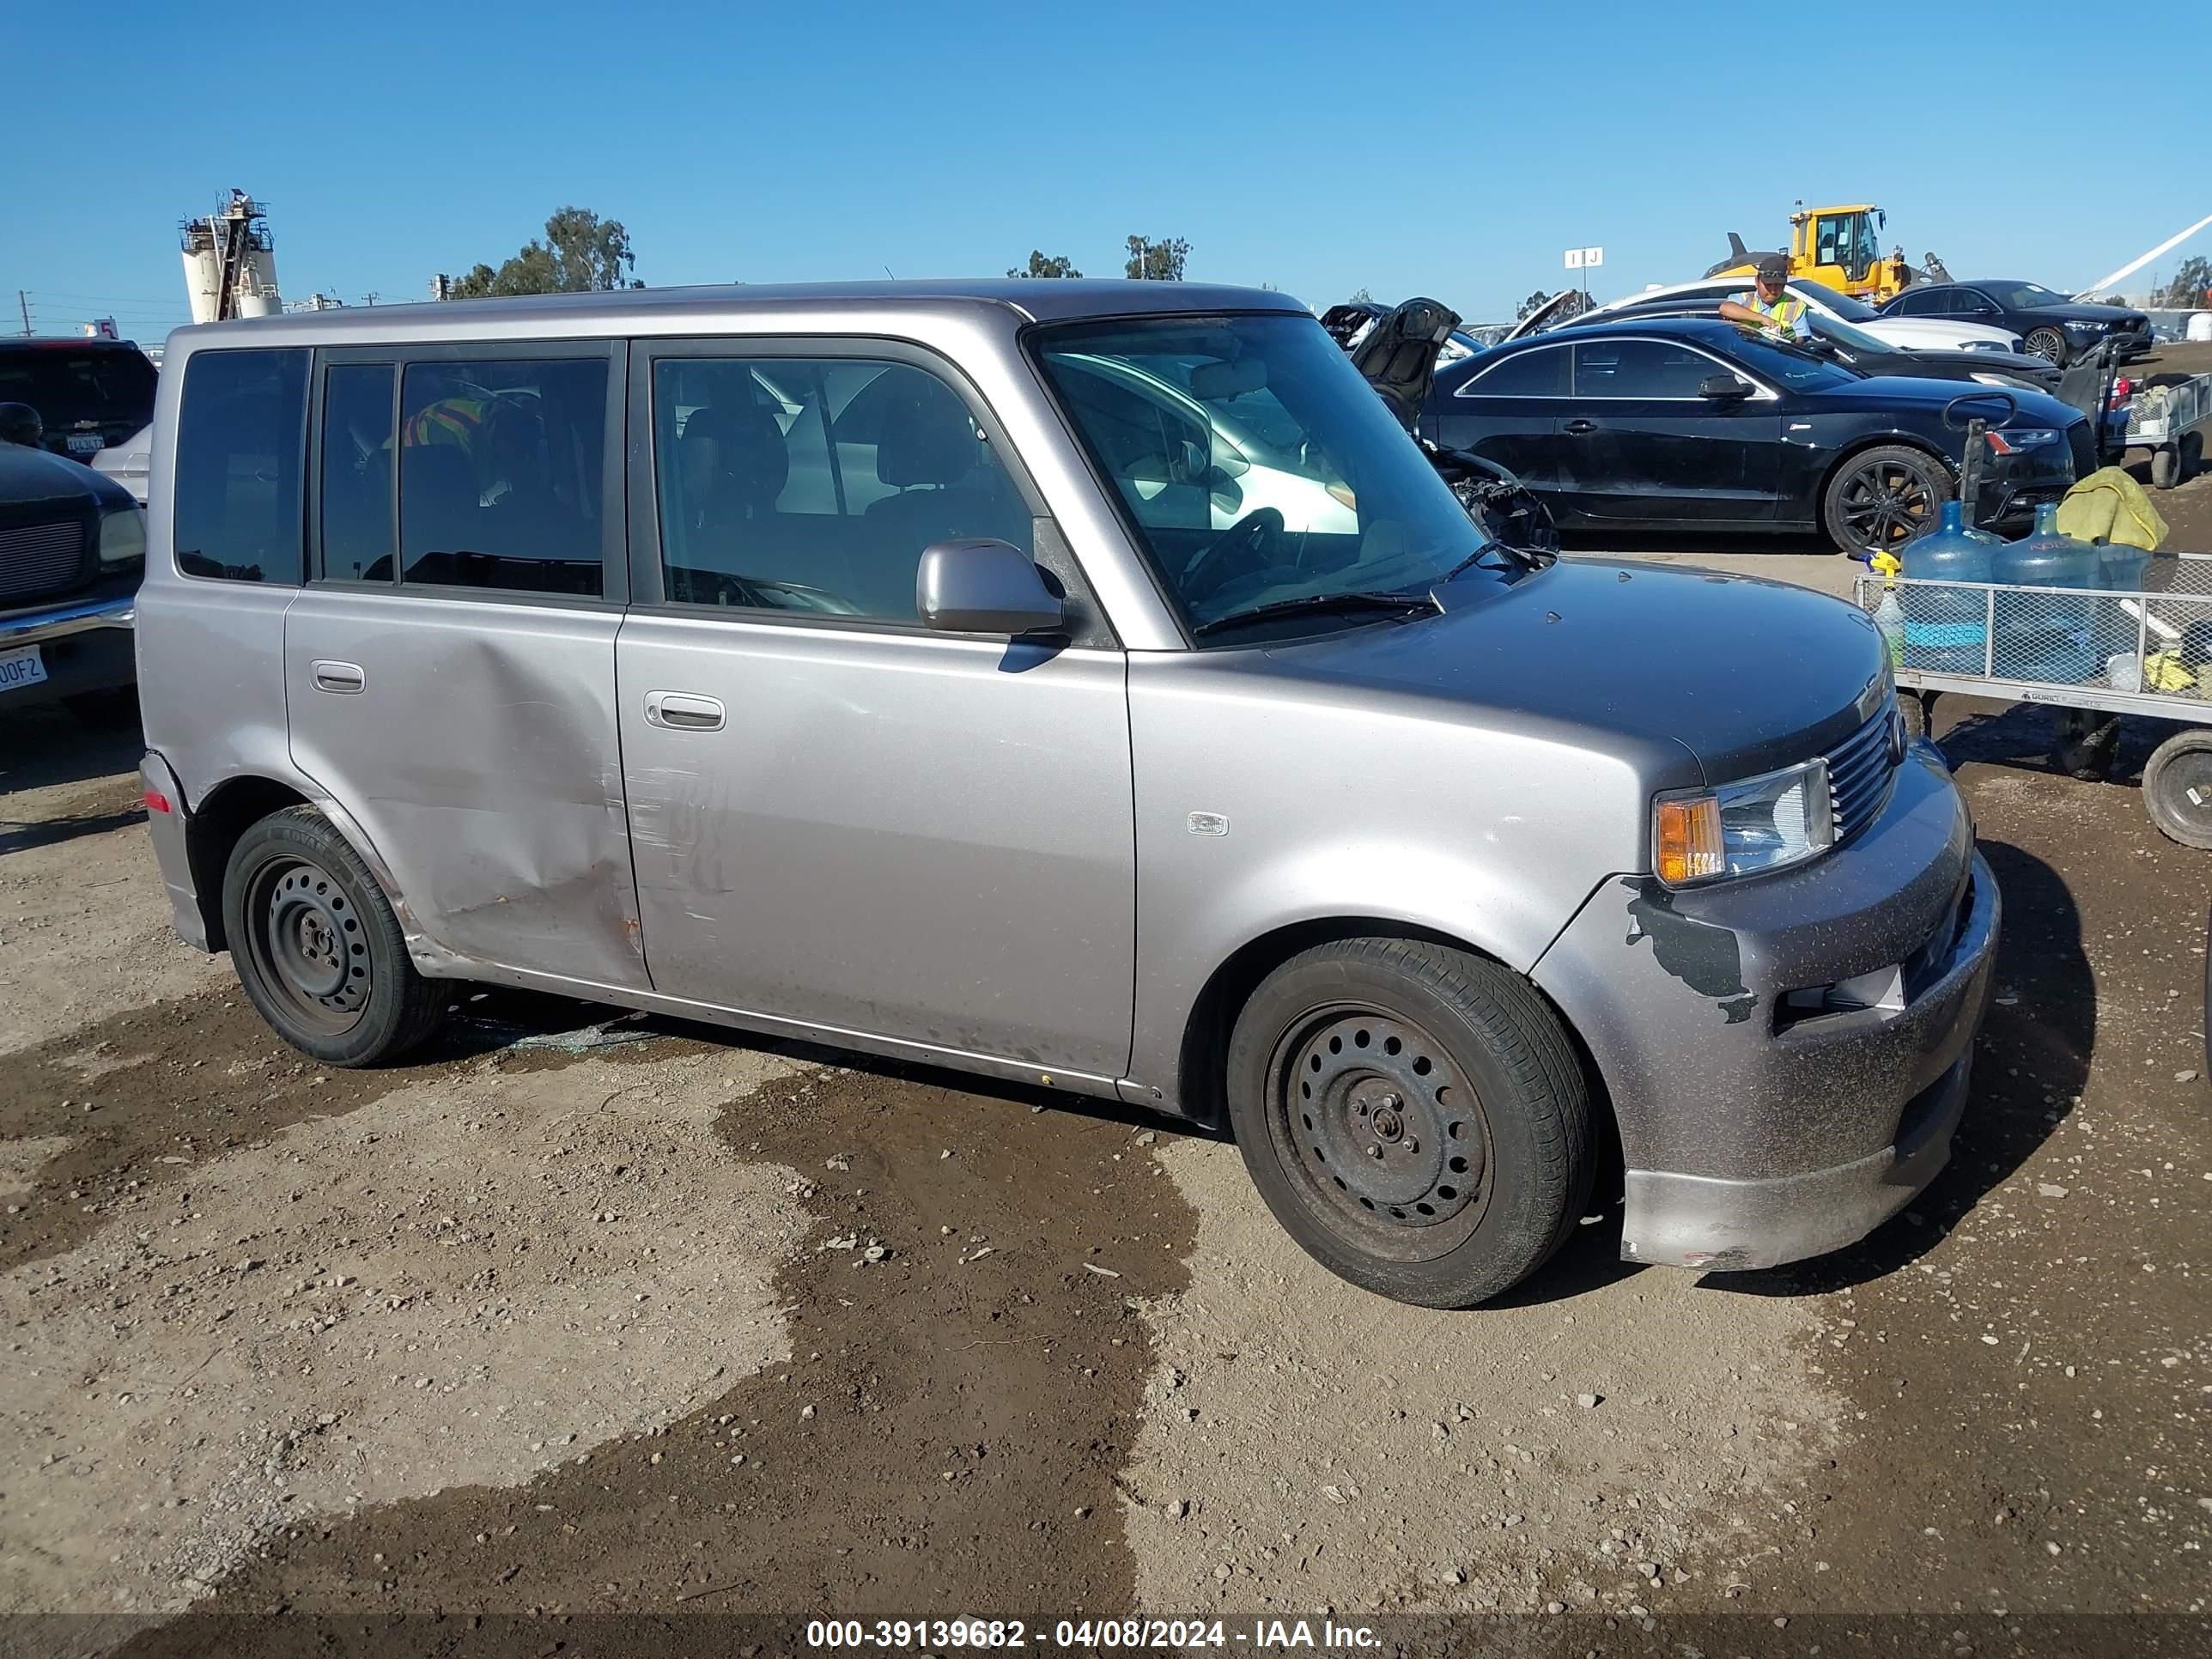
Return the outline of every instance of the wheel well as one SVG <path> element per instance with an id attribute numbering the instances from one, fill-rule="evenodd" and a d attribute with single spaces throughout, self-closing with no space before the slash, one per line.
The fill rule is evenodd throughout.
<path id="1" fill-rule="evenodd" d="M 1419 939 L 1496 962 L 1493 955 L 1446 933 L 1388 918 L 1346 915 L 1288 925 L 1247 943 L 1217 968 L 1196 999 L 1186 1026 L 1178 1066 L 1179 1102 L 1184 1115 L 1216 1131 L 1226 1127 L 1225 1066 L 1229 1042 L 1237 1014 L 1262 981 L 1283 963 L 1313 946 L 1341 939 L 1371 938 Z M 1601 1170 L 1618 1169 L 1620 1144 L 1609 1094 L 1589 1049 L 1563 1011 L 1531 981 L 1565 1030 L 1585 1076 L 1598 1135 Z"/>
<path id="2" fill-rule="evenodd" d="M 188 820 L 187 850 L 198 903 L 211 951 L 227 949 L 222 924 L 222 886 L 230 853 L 246 830 L 268 814 L 309 803 L 299 792 L 270 779 L 248 775 L 227 780 L 211 793 Z"/>
<path id="3" fill-rule="evenodd" d="M 1954 495 L 1960 481 L 1960 467 L 1923 439 L 1905 434 L 1870 434 L 1852 443 L 1833 459 L 1820 477 L 1814 505 L 1818 522 L 1825 532 L 1827 493 L 1840 471 L 1856 458 L 1876 447 L 1896 447 L 1915 450 L 1933 459 L 1942 468 Z"/>

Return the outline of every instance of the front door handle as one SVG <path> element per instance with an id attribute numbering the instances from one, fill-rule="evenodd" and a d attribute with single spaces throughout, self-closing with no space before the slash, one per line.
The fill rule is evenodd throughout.
<path id="1" fill-rule="evenodd" d="M 311 663 L 311 675 L 316 690 L 334 694 L 347 695 L 362 693 L 365 688 L 365 672 L 357 664 L 318 659 Z"/>
<path id="2" fill-rule="evenodd" d="M 1565 422 L 1561 430 L 1573 435 L 1586 435 L 1597 430 L 1597 422 L 1588 419 L 1577 418 Z"/>
<path id="3" fill-rule="evenodd" d="M 658 690 L 647 693 L 643 702 L 647 724 L 665 729 L 708 731 L 722 729 L 725 724 L 725 708 L 720 701 L 705 696 Z"/>

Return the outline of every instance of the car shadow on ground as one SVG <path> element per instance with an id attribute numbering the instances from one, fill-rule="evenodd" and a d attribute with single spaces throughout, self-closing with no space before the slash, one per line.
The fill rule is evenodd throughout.
<path id="1" fill-rule="evenodd" d="M 2099 1022 L 2096 987 L 2081 937 L 2079 913 L 2063 877 L 2042 860 L 2004 842 L 1983 841 L 1979 847 L 1996 876 L 2004 908 L 1990 1006 L 1977 1048 L 1970 1097 L 1943 1172 L 1903 1211 L 1857 1244 L 1829 1255 L 1763 1272 L 1708 1276 L 1700 1287 L 1775 1297 L 1821 1294 L 1891 1275 L 1928 1253 L 1991 1191 L 2013 1176 L 2074 1109 L 2087 1078 Z"/>
<path id="2" fill-rule="evenodd" d="M 0 716 L 0 817 L 5 817 L 5 798 L 15 793 L 136 773 L 145 747 L 136 719 L 94 722 L 86 720 L 58 706 L 42 705 Z"/>

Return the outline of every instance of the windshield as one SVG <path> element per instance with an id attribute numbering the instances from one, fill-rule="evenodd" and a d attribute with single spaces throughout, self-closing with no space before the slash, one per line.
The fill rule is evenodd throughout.
<path id="1" fill-rule="evenodd" d="M 1978 285 L 2000 306 L 2008 309 L 2025 309 L 2066 302 L 2068 297 L 2034 283 L 1987 283 Z"/>
<path id="2" fill-rule="evenodd" d="M 1340 596 L 1404 592 L 1412 599 L 1483 551 L 1485 537 L 1330 336 L 1310 318 L 1287 314 L 1099 321 L 1053 328 L 1034 337 L 1046 378 L 1103 478 L 1112 484 L 1141 544 L 1194 629 L 1261 607 Z M 1511 562 L 1500 554 L 1486 579 L 1504 581 Z"/>
<path id="3" fill-rule="evenodd" d="M 143 426 L 152 419 L 156 375 L 151 362 L 135 349 L 79 351 L 41 346 L 15 352 L 0 351 L 0 402 L 21 402 L 34 408 L 48 428 L 90 421 Z"/>
<path id="4" fill-rule="evenodd" d="M 1791 290 L 1816 307 L 1847 322 L 1863 324 L 1876 319 L 1881 313 L 1855 298 L 1829 288 L 1824 284 L 1806 280 L 1792 283 Z"/>
<path id="5" fill-rule="evenodd" d="M 1847 323 L 1814 313 L 1808 320 L 1814 332 L 1853 352 L 1888 356 L 1896 349 L 1875 337 Z"/>
<path id="6" fill-rule="evenodd" d="M 1821 390 L 1858 380 L 1861 375 L 1796 346 L 1776 342 L 1753 328 L 1741 327 L 1732 353 L 1745 368 L 1774 382 L 1800 392 Z"/>

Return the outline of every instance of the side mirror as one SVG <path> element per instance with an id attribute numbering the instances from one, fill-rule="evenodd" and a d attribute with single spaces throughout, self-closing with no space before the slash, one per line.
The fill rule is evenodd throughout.
<path id="1" fill-rule="evenodd" d="M 14 443 L 36 447 L 41 444 L 43 434 L 42 419 L 32 405 L 18 402 L 0 403 L 0 442 Z"/>
<path id="2" fill-rule="evenodd" d="M 916 604 L 919 618 L 931 629 L 951 633 L 1019 636 L 1064 627 L 1066 614 L 1061 599 L 1051 591 L 1030 556 L 1003 540 L 975 538 L 936 542 L 923 550 L 917 570 Z"/>
<path id="3" fill-rule="evenodd" d="M 1700 383 L 1699 396 L 1705 399 L 1723 402 L 1742 401 L 1751 396 L 1753 386 L 1733 374 L 1722 374 L 1707 377 Z"/>

